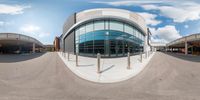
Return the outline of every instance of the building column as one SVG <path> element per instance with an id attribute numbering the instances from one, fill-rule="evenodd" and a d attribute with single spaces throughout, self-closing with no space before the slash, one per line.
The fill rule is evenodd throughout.
<path id="1" fill-rule="evenodd" d="M 192 56 L 193 54 L 193 47 L 192 45 L 191 50 Z"/>
<path id="2" fill-rule="evenodd" d="M 148 57 L 148 53 L 147 55 L 148 51 L 148 35 L 145 36 L 144 44 L 143 51 L 145 53 L 146 59 Z"/>
<path id="3" fill-rule="evenodd" d="M 189 54 L 188 53 L 188 44 L 186 40 L 185 42 L 185 55 Z"/>
<path id="4" fill-rule="evenodd" d="M 35 43 L 33 43 L 32 49 L 32 53 L 35 53 Z"/>

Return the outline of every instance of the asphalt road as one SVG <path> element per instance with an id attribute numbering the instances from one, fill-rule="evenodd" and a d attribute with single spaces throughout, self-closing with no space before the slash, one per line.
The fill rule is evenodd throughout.
<path id="1" fill-rule="evenodd" d="M 81 79 L 66 68 L 64 64 L 57 54 L 58 53 L 50 53 L 29 55 L 0 55 L 0 100 L 199 100 L 200 98 L 200 57 L 194 57 L 190 56 L 166 54 L 158 52 L 154 56 L 146 67 L 141 73 L 134 77 L 126 81 L 121 82 L 112 84 L 100 84 L 94 83 Z"/>

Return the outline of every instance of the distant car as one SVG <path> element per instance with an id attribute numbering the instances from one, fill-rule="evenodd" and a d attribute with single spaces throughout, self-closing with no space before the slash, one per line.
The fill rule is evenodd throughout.
<path id="1" fill-rule="evenodd" d="M 16 50 L 18 51 L 14 51 L 14 54 L 20 54 L 21 53 L 20 50 Z"/>

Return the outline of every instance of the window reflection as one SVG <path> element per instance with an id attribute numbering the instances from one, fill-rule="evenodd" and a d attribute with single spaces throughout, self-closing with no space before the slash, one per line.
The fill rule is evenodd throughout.
<path id="1" fill-rule="evenodd" d="M 105 20 L 107 21 L 95 21 L 81 26 L 75 30 L 76 42 L 76 52 L 79 52 L 79 54 L 84 55 L 90 56 L 94 56 L 98 53 L 100 53 L 105 57 L 110 57 L 123 56 L 127 55 L 127 52 L 130 52 L 131 54 L 138 53 L 138 52 L 143 51 L 144 37 L 144 35 L 138 30 L 136 28 L 125 23 L 115 21 L 111 21 Z"/>

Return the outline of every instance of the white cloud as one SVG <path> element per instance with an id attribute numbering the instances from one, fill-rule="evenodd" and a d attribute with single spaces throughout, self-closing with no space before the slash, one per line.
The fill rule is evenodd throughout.
<path id="1" fill-rule="evenodd" d="M 199 20 L 200 18 L 200 4 L 195 2 L 191 0 L 190 1 L 182 0 L 148 0 L 142 0 L 138 1 L 134 0 L 120 0 L 116 1 L 92 1 L 92 3 L 100 3 L 115 6 L 140 6 L 144 8 L 146 10 L 156 10 L 160 12 L 160 14 L 169 18 L 173 19 L 174 22 L 179 22 L 179 23 L 187 21 Z"/>
<path id="2" fill-rule="evenodd" d="M 140 5 L 146 10 L 155 10 L 159 8 L 155 5 Z"/>
<path id="3" fill-rule="evenodd" d="M 16 5 L 12 5 L 0 4 L 0 14 L 12 14 L 10 15 L 20 14 L 24 13 L 24 9 L 32 7 L 30 6 L 24 6 Z"/>
<path id="4" fill-rule="evenodd" d="M 166 43 L 172 41 L 181 37 L 181 35 L 180 35 L 178 30 L 176 30 L 175 26 L 169 25 L 156 29 L 154 28 L 150 28 L 150 30 L 152 34 L 154 41 L 156 40 L 161 41 Z"/>
<path id="5" fill-rule="evenodd" d="M 187 21 L 191 21 L 200 19 L 200 4 L 195 3 L 191 1 L 189 2 L 184 2 L 180 3 L 180 1 L 178 4 L 178 2 L 171 5 L 159 6 L 161 5 L 155 5 L 149 4 L 140 6 L 147 10 L 156 10 L 160 11 L 161 15 L 165 16 L 169 18 L 173 19 L 174 22 L 179 22 L 179 23 Z"/>
<path id="6" fill-rule="evenodd" d="M 184 26 L 186 29 L 189 28 L 189 25 L 184 25 Z"/>
<path id="7" fill-rule="evenodd" d="M 50 33 L 46 32 L 41 32 L 41 34 L 40 32 L 38 36 L 41 38 L 50 36 Z"/>
<path id="8" fill-rule="evenodd" d="M 37 37 L 35 38 L 40 37 L 41 38 L 50 36 L 50 33 L 48 32 L 44 32 L 40 30 L 42 29 L 38 26 L 34 25 L 25 25 L 21 27 L 20 30 L 23 34 L 28 35 L 33 37 Z"/>
<path id="9" fill-rule="evenodd" d="M 144 17 L 145 20 L 147 25 L 155 26 L 161 23 L 161 21 L 157 20 L 156 19 L 157 15 L 143 12 L 141 13 L 137 13 L 140 15 L 143 17 Z"/>
<path id="10" fill-rule="evenodd" d="M 165 39 L 155 38 L 156 37 L 151 37 L 151 41 L 153 41 L 150 43 L 168 43 Z"/>
<path id="11" fill-rule="evenodd" d="M 0 27 L 9 26 L 7 25 L 12 25 L 14 23 L 11 21 L 12 22 L 0 21 Z"/>
<path id="12" fill-rule="evenodd" d="M 137 0 L 139 1 L 133 0 L 119 0 L 117 1 L 109 1 L 111 2 L 105 1 L 93 1 L 90 3 L 98 3 L 110 5 L 115 6 L 129 6 L 143 4 L 150 4 L 148 3 L 158 4 L 164 2 L 168 2 L 170 1 L 156 0 L 139 0 L 141 1 Z"/>
<path id="13" fill-rule="evenodd" d="M 1 21 L 0 22 L 0 26 L 3 26 L 5 22 Z"/>
<path id="14" fill-rule="evenodd" d="M 26 25 L 20 28 L 20 30 L 24 32 L 31 33 L 36 32 L 40 30 L 40 27 L 33 25 Z"/>

